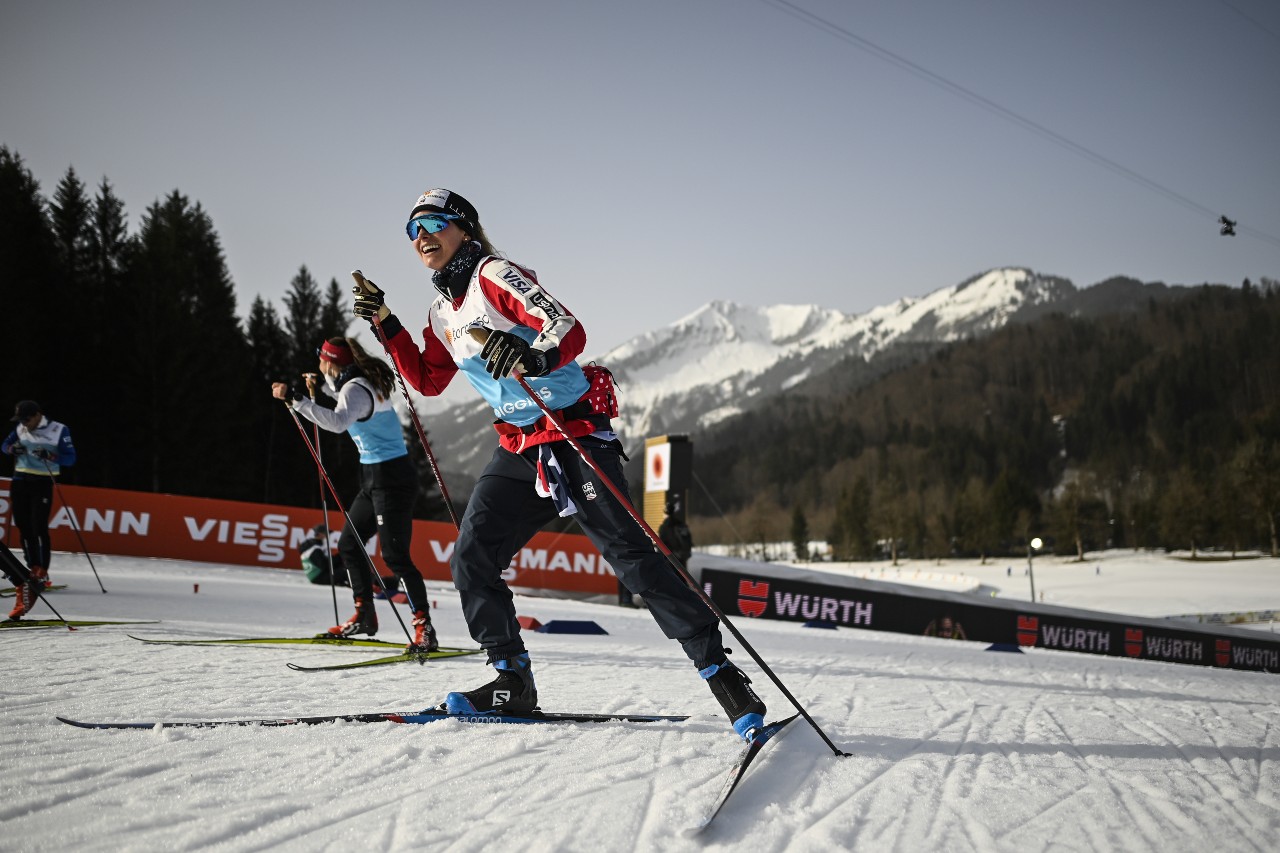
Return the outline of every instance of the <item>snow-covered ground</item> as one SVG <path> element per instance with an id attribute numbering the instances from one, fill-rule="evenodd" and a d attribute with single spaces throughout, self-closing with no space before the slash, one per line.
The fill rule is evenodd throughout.
<path id="1" fill-rule="evenodd" d="M 518 598 L 518 611 L 538 619 L 593 619 L 608 636 L 527 634 L 544 707 L 551 710 L 693 714 L 688 723 L 474 728 L 449 721 L 422 726 L 332 724 L 314 727 L 89 731 L 60 725 L 54 715 L 91 720 L 230 718 L 417 709 L 489 679 L 478 657 L 341 672 L 298 673 L 283 665 L 355 659 L 372 653 L 341 649 L 149 646 L 125 634 L 160 637 L 306 635 L 331 624 L 333 609 L 327 588 L 310 585 L 297 573 L 118 557 L 94 558 L 109 595 L 100 593 L 83 556 L 57 554 L 52 575 L 71 586 L 50 598 L 67 618 L 158 619 L 157 625 L 1 631 L 6 669 L 0 699 L 0 850 L 218 850 L 846 850 L 1173 851 L 1274 850 L 1280 834 L 1280 676 L 1036 650 L 1021 654 L 986 652 L 982 644 L 738 619 L 750 641 L 849 758 L 837 758 L 802 721 L 763 756 L 708 834 L 694 840 L 681 835 L 716 793 L 739 747 L 706 687 L 644 611 L 548 599 Z M 1118 556 L 1095 565 L 1036 563 L 1037 586 L 1055 603 L 1155 614 L 1277 606 L 1277 560 L 1215 565 L 1198 581 L 1175 576 L 1176 560 L 1123 570 Z M 468 646 L 453 590 L 431 585 L 444 643 Z M 982 579 L 1012 598 L 1028 580 L 1015 563 L 990 566 Z M 752 674 L 774 717 L 791 713 L 778 690 L 740 650 L 734 657 Z M 400 630 L 384 601 L 381 638 L 397 639 Z M 933 567 L 934 571 L 974 573 L 974 565 Z"/>

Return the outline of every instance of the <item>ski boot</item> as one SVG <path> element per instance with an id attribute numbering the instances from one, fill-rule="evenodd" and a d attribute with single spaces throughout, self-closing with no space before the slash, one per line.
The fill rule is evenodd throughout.
<path id="1" fill-rule="evenodd" d="M 731 720 L 735 733 L 750 743 L 756 731 L 764 726 L 765 705 L 750 686 L 751 680 L 739 669 L 726 659 L 723 663 L 710 665 L 699 673 L 708 684 L 714 696 L 720 703 Z"/>
<path id="2" fill-rule="evenodd" d="M 413 641 L 407 645 L 405 650 L 407 654 L 428 654 L 439 650 L 439 645 L 436 632 L 425 609 L 414 612 L 412 623 L 414 630 Z"/>
<path id="3" fill-rule="evenodd" d="M 33 579 L 39 583 L 41 591 L 49 589 L 52 585 L 51 581 L 48 575 L 48 569 L 41 567 L 32 567 L 31 572 Z"/>
<path id="4" fill-rule="evenodd" d="M 333 637 L 350 637 L 356 634 L 365 634 L 372 636 L 378 632 L 378 622 L 373 603 L 357 597 L 355 601 L 356 610 L 355 614 L 343 624 L 329 628 L 327 635 Z"/>
<path id="5" fill-rule="evenodd" d="M 538 697 L 528 653 L 521 654 L 492 662 L 499 675 L 492 682 L 465 693 L 449 693 L 441 708 L 451 714 L 529 714 L 537 708 Z"/>
<path id="6" fill-rule="evenodd" d="M 38 594 L 42 586 L 34 577 L 15 585 L 15 604 L 7 617 L 11 620 L 18 620 L 33 608 L 38 598 Z"/>

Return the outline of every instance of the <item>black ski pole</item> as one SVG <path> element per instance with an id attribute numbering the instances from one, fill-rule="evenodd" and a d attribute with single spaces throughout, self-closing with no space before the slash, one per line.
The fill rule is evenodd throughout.
<path id="1" fill-rule="evenodd" d="M 78 540 L 103 594 L 108 593 L 103 585 L 94 565 L 93 561 L 76 520 L 73 508 L 68 504 L 60 488 L 60 484 L 54 475 L 48 461 L 40 457 L 57 491 L 59 500 L 67 511 Z"/>
<path id="2" fill-rule="evenodd" d="M 330 532 L 328 516 L 326 491 L 323 479 L 318 476 L 318 485 L 323 515 L 324 543 L 324 554 L 329 563 L 329 578 L 334 612 L 335 624 L 340 623 L 340 619 L 336 597 L 335 564 L 330 547 Z M 318 462 L 322 465 L 322 451 L 318 424 L 313 424 L 313 438 Z M 319 378 L 317 374 L 304 374 L 305 379 Z M 315 401 L 315 393 L 312 389 L 310 395 L 313 402 Z"/>
<path id="3" fill-rule="evenodd" d="M 335 502 L 345 519 L 346 524 L 361 543 L 360 549 L 364 555 L 373 576 L 386 595 L 394 615 L 410 642 L 413 643 L 413 636 L 390 598 L 390 593 L 361 539 L 358 531 L 334 487 L 315 449 L 308 438 L 297 413 L 289 406 L 288 410 L 295 423 L 301 436 L 318 468 L 321 476 Z"/>
<path id="4" fill-rule="evenodd" d="M 340 621 L 336 596 L 336 581 L 334 575 L 334 563 L 330 547 L 330 531 L 328 519 L 327 498 L 323 480 L 319 478 L 318 483 L 322 507 L 324 534 L 324 553 L 329 563 L 330 568 L 329 573 L 330 586 L 336 623 Z M 323 465 L 319 431 L 318 425 L 313 425 L 313 436 L 318 461 Z"/>
<path id="5" fill-rule="evenodd" d="M 46 604 L 58 619 L 63 622 L 64 626 L 70 631 L 76 630 L 53 606 L 44 595 L 42 591 L 36 590 L 37 597 Z M 41 585 L 37 582 L 37 586 Z"/>
<path id="6" fill-rule="evenodd" d="M 850 756 L 838 748 L 725 614 L 706 593 L 658 536 L 639 514 L 626 496 L 599 467 L 576 439 L 568 431 L 564 424 L 517 371 L 510 374 L 542 411 L 548 420 L 562 435 L 611 492 L 631 518 L 635 521 L 669 563 L 716 616 L 811 726 L 837 757 Z M 469 333 L 478 341 L 487 341 L 490 330 L 472 328 Z"/>
<path id="7" fill-rule="evenodd" d="M 440 470 L 408 391 L 406 383 L 391 352 L 387 338 L 382 328 L 380 320 L 375 313 L 372 319 L 376 337 L 382 345 L 396 375 L 419 440 L 426 454 L 448 512 L 456 528 L 461 526 Z M 351 275 L 362 288 L 367 281 L 360 270 L 353 270 Z"/>

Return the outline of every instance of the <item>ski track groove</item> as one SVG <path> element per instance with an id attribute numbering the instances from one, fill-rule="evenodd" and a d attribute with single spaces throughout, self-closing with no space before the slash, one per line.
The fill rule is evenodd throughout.
<path id="1" fill-rule="evenodd" d="M 1157 813 L 1182 826 L 1184 833 L 1194 834 L 1195 823 L 1175 807 L 1164 792 L 1144 790 L 1128 780 L 1117 780 L 1109 768 L 1096 766 L 1080 751 L 1065 726 L 1051 709 L 1045 709 L 1045 715 L 1058 728 L 1066 742 L 1066 746 L 1085 769 L 1085 779 L 1096 778 L 1105 783 L 1115 796 L 1116 801 L 1132 819 L 1132 825 L 1137 827 L 1150 850 L 1159 850 L 1165 848 L 1170 840 L 1162 830 Z M 1135 799 L 1130 792 L 1140 794 L 1142 799 Z M 1121 702 L 1116 702 L 1122 709 L 1128 711 Z M 1127 790 L 1120 789 L 1122 783 Z"/>
<path id="2" fill-rule="evenodd" d="M 334 804 L 330 802 L 321 805 L 300 807 L 289 814 L 278 818 L 268 825 L 257 825 L 250 834 L 268 836 L 245 850 L 264 851 L 274 849 L 285 843 L 296 843 L 300 840 L 349 822 L 369 818 L 369 823 L 361 826 L 375 825 L 372 820 L 373 816 L 391 805 L 386 803 L 380 803 L 371 807 L 358 803 L 343 810 L 341 814 L 333 815 L 329 812 Z M 304 829 L 294 828 L 281 823 L 299 814 L 309 817 Z M 232 835 L 224 840 L 229 843 L 233 840 L 238 842 L 244 840 L 244 835 Z M 387 849 L 386 845 L 376 845 L 370 844 L 367 849 Z M 402 800 L 412 795 L 405 795 Z"/>
<path id="3" fill-rule="evenodd" d="M 1145 729 L 1174 748 L 1188 767 L 1196 771 L 1190 780 L 1202 791 L 1212 791 L 1219 803 L 1219 810 L 1223 805 L 1228 807 L 1242 820 L 1241 831 L 1257 832 L 1257 828 L 1251 815 L 1244 810 L 1237 797 L 1232 796 L 1213 780 L 1214 770 L 1210 767 L 1201 768 L 1197 765 L 1208 765 L 1215 760 L 1208 758 L 1198 758 L 1187 753 L 1184 742 L 1169 731 L 1137 713 L 1121 701 L 1116 703 L 1130 713 L 1130 717 L 1137 720 Z M 1205 724 L 1202 712 L 1192 707 L 1191 713 L 1198 718 L 1201 730 L 1218 751 L 1217 760 L 1224 764 L 1228 773 L 1235 773 L 1230 763 L 1222 753 L 1222 745 L 1214 738 L 1210 727 Z M 1165 810 L 1175 822 L 1186 822 L 1182 812 L 1175 807 Z M 1266 849 L 1265 839 L 1256 837 L 1249 840 L 1259 849 Z M 1167 797 L 1155 791 L 1147 791 L 1150 796 L 1167 801 Z M 1126 723 L 1126 728 L 1135 734 L 1140 734 L 1134 726 Z"/>
<path id="4" fill-rule="evenodd" d="M 1257 772 L 1255 780 L 1254 795 L 1255 800 L 1261 802 L 1263 789 L 1263 779 L 1266 759 L 1265 752 L 1272 731 L 1273 723 L 1268 719 L 1263 721 L 1263 731 L 1258 743 Z"/>
<path id="5" fill-rule="evenodd" d="M 847 808 L 853 810 L 853 824 L 864 823 L 871 829 L 876 829 L 871 817 L 875 812 L 875 801 L 878 797 L 871 789 L 896 770 L 904 767 L 906 759 L 961 717 L 963 712 L 953 714 L 941 723 L 933 726 L 929 733 L 920 738 L 898 758 L 884 761 L 884 766 L 876 771 L 841 800 L 810 819 L 805 834 L 831 821 Z M 903 820 L 899 818 L 880 828 L 876 837 L 877 841 L 887 833 L 896 831 L 895 840 L 900 838 Z M 869 798 L 873 801 L 866 803 L 858 802 Z"/>
<path id="6" fill-rule="evenodd" d="M 942 817 L 944 808 L 954 816 L 956 813 L 947 789 L 953 789 L 962 784 L 962 780 L 953 784 L 953 780 L 960 779 L 959 755 L 964 751 L 966 742 L 973 729 L 976 709 L 971 705 L 963 722 L 962 730 L 959 734 L 955 749 L 951 751 L 950 760 L 943 759 L 943 764 L 941 778 L 936 781 L 934 790 L 938 792 L 938 802 L 932 813 L 924 833 L 924 838 L 928 843 L 935 839 L 935 832 Z M 937 702 L 936 691 L 930 688 L 930 696 Z M 956 796 L 962 798 L 963 794 L 957 791 Z"/>
<path id="7" fill-rule="evenodd" d="M 1216 736 L 1214 727 L 1208 715 L 1218 716 L 1211 705 L 1209 708 L 1192 708 L 1191 712 L 1210 741 L 1219 752 L 1217 759 L 1191 759 L 1187 762 L 1195 769 L 1197 760 L 1202 764 L 1221 762 L 1228 778 L 1238 778 L 1244 775 L 1252 778 L 1256 788 L 1261 765 L 1255 768 L 1238 766 L 1249 762 L 1228 758 L 1223 751 L 1231 748 L 1230 744 L 1225 744 Z M 1253 815 L 1245 809 L 1245 805 L 1236 794 L 1244 794 L 1243 788 L 1238 786 L 1230 791 L 1226 790 L 1214 778 L 1219 775 L 1211 768 L 1206 768 L 1196 780 L 1201 786 L 1209 788 L 1223 801 L 1228 803 L 1244 824 L 1243 828 L 1252 833 L 1265 833 L 1265 829 L 1258 827 Z M 1260 850 L 1265 843 L 1265 836 L 1251 839 Z"/>

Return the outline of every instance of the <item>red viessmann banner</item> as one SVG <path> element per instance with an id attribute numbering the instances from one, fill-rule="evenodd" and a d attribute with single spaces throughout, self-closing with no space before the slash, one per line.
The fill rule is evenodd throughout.
<path id="1" fill-rule="evenodd" d="M 52 545 L 57 550 L 81 552 L 73 522 L 78 525 L 90 553 L 166 558 L 247 566 L 300 569 L 298 546 L 323 519 L 321 510 L 59 484 L 49 525 Z M 584 535 L 539 533 L 517 555 L 503 576 L 511 586 L 576 593 L 617 595 L 616 579 L 612 569 Z M 457 532 L 449 523 L 414 520 L 411 552 L 415 565 L 427 580 L 451 581 L 449 562 Z M 0 538 L 18 554 L 21 536 L 12 522 L 11 479 L 0 477 Z M 334 545 L 345 521 L 340 511 L 328 513 Z M 368 543 L 380 572 L 388 573 L 378 551 L 376 537 Z"/>

